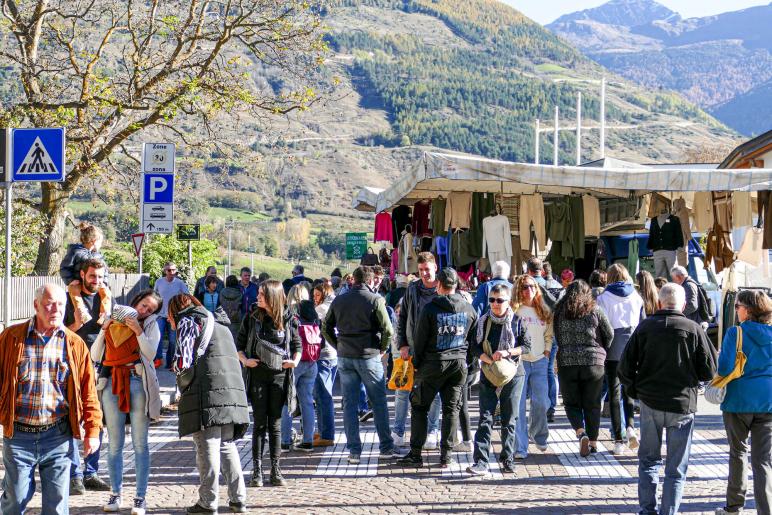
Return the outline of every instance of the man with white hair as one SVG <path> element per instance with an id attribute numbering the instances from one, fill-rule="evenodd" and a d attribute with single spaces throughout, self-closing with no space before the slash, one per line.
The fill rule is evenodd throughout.
<path id="1" fill-rule="evenodd" d="M 492 265 L 492 279 L 480 285 L 472 304 L 473 308 L 477 311 L 478 317 L 488 312 L 489 308 L 489 304 L 488 297 L 490 292 L 493 287 L 499 284 L 504 284 L 511 292 L 512 285 L 508 280 L 510 269 L 509 263 L 505 261 L 495 261 Z"/>
<path id="2" fill-rule="evenodd" d="M 95 374 L 85 342 L 63 324 L 66 296 L 62 287 L 47 283 L 36 291 L 34 300 L 35 316 L 30 320 L 10 327 L 0 334 L 0 382 L 7 390 L 0 400 L 0 424 L 3 428 L 4 493 L 0 499 L 0 512 L 6 514 L 23 514 L 35 491 L 34 474 L 38 467 L 41 481 L 43 513 L 67 514 L 70 483 L 70 454 L 74 445 L 73 437 L 84 440 L 84 454 L 89 455 L 98 449 L 102 415 L 95 384 Z"/>
<path id="3" fill-rule="evenodd" d="M 699 309 L 699 285 L 688 275 L 688 271 L 682 266 L 677 265 L 671 268 L 670 272 L 673 282 L 681 285 L 685 292 L 685 306 L 682 313 L 689 319 L 694 321 L 700 325 L 703 321 L 700 316 Z"/>
<path id="4" fill-rule="evenodd" d="M 619 365 L 618 374 L 629 396 L 640 400 L 640 420 L 639 479 L 638 488 L 640 513 L 677 513 L 686 479 L 700 381 L 711 380 L 716 372 L 716 353 L 700 325 L 684 317 L 683 310 L 686 302 L 684 289 L 676 283 L 667 283 L 659 290 L 659 310 L 640 323 L 626 346 Z M 661 452 L 663 428 L 667 433 L 667 454 L 661 505 L 657 510 L 656 492 L 662 460 Z"/>

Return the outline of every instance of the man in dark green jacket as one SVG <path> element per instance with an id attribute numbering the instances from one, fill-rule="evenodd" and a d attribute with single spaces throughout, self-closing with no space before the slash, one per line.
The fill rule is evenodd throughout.
<path id="1" fill-rule="evenodd" d="M 363 383 L 374 414 L 374 420 L 379 439 L 381 456 L 393 457 L 395 453 L 394 444 L 390 433 L 382 357 L 391 342 L 393 331 L 384 298 L 373 292 L 374 275 L 370 267 L 359 267 L 353 272 L 354 286 L 344 295 L 339 295 L 331 304 L 322 326 L 324 339 L 338 350 L 338 370 L 341 380 L 344 416 L 344 425 L 349 453 L 349 463 L 358 465 L 362 447 L 359 432 L 358 410 L 360 387 Z"/>

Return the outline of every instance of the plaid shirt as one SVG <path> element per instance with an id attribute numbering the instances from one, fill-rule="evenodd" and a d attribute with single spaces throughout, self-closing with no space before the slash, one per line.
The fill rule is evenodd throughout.
<path id="1" fill-rule="evenodd" d="M 16 398 L 15 422 L 31 425 L 46 425 L 54 422 L 70 413 L 66 394 L 68 378 L 70 374 L 65 341 L 65 333 L 63 328 L 58 328 L 50 338 L 45 338 L 35 330 L 35 322 L 34 317 L 29 324 L 22 357 L 18 367 L 18 382 Z"/>

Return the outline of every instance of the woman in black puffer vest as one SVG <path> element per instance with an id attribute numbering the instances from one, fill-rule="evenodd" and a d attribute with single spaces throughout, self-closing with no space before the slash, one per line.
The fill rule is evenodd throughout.
<path id="1" fill-rule="evenodd" d="M 187 513 L 212 513 L 217 511 L 220 467 L 227 482 L 231 512 L 246 513 L 246 490 L 235 440 L 243 437 L 249 425 L 249 415 L 246 395 L 233 339 L 228 328 L 215 320 L 215 316 L 206 310 L 194 296 L 181 294 L 171 298 L 168 308 L 169 323 L 177 332 L 177 345 L 173 364 L 181 394 L 178 407 L 179 437 L 192 435 L 196 448 L 200 482 L 198 502 L 187 509 Z"/>

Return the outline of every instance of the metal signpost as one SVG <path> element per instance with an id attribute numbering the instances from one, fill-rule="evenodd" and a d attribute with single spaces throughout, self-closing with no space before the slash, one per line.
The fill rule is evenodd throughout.
<path id="1" fill-rule="evenodd" d="M 141 197 L 139 217 L 140 221 L 139 232 L 145 234 L 147 239 L 152 233 L 167 234 L 173 233 L 174 217 L 174 184 L 175 162 L 175 145 L 171 143 L 143 143 L 141 162 L 142 175 L 141 184 Z M 142 274 L 142 255 L 140 252 L 139 261 L 139 273 Z"/>
<path id="2" fill-rule="evenodd" d="M 9 327 L 11 320 L 11 305 L 12 289 L 11 284 L 12 204 L 12 182 L 57 182 L 65 180 L 65 128 L 33 128 L 15 129 L 9 128 L 2 131 L 0 149 L 0 161 L 3 165 L 0 177 L 5 187 L 6 214 L 5 221 L 6 226 L 5 243 L 4 309 L 3 318 L 5 327 Z"/>

